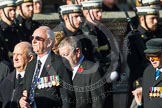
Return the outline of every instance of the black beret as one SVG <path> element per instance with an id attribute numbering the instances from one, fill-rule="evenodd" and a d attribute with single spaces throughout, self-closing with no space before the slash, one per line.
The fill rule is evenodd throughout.
<path id="1" fill-rule="evenodd" d="M 156 53 L 162 50 L 162 38 L 156 38 L 152 39 L 146 42 L 146 47 L 147 49 L 143 52 L 148 53 Z"/>

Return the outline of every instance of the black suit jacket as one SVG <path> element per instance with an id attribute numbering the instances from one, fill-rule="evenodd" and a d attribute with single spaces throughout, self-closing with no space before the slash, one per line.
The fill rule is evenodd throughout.
<path id="1" fill-rule="evenodd" d="M 159 80 L 155 80 L 155 73 L 156 69 L 152 67 L 154 66 L 150 65 L 149 65 L 144 72 L 143 79 L 143 86 L 142 84 L 143 92 L 144 108 L 162 108 L 162 98 L 158 97 L 152 98 L 150 100 L 149 93 L 150 87 L 162 87 L 162 75 L 157 79 Z"/>
<path id="2" fill-rule="evenodd" d="M 82 72 L 79 72 L 79 68 L 78 70 L 74 77 L 73 82 L 74 87 L 75 91 L 76 101 L 76 108 L 103 108 L 105 98 L 101 96 L 104 92 L 104 86 L 102 83 L 98 88 L 97 85 L 99 84 L 99 80 L 101 80 L 101 76 L 98 70 L 98 66 L 100 66 L 96 63 L 95 63 L 88 61 L 83 60 L 83 62 L 79 65 L 82 66 L 83 70 Z M 96 86 L 91 86 L 94 84 Z"/>
<path id="3" fill-rule="evenodd" d="M 10 72 L 10 68 L 2 61 L 0 61 L 0 84 L 1 82 Z"/>
<path id="4" fill-rule="evenodd" d="M 72 102 L 71 103 L 68 101 L 72 101 L 73 97 L 74 99 L 74 93 L 66 88 L 66 87 L 59 86 L 57 87 L 53 87 L 49 88 L 39 89 L 36 88 L 35 93 L 35 98 L 36 104 L 38 108 L 52 108 L 59 107 L 68 108 L 72 108 Z M 59 75 L 60 79 L 61 79 L 68 84 L 72 85 L 72 81 L 70 76 L 65 67 L 60 56 L 55 55 L 54 53 L 50 53 L 46 61 L 44 66 L 40 77 L 43 77 L 53 75 Z M 26 73 L 24 77 L 24 89 L 25 89 L 29 92 L 31 84 L 32 84 L 32 80 L 36 65 L 36 61 L 37 59 L 35 58 L 29 63 L 26 69 Z M 64 85 L 65 83 L 61 84 Z"/>
<path id="5" fill-rule="evenodd" d="M 0 100 L 2 103 L 3 101 L 2 108 L 18 108 L 18 98 L 20 97 L 23 87 L 23 80 L 21 80 L 17 86 L 15 86 L 16 76 L 16 72 L 15 70 L 7 76 L 2 82 L 0 85 Z"/>

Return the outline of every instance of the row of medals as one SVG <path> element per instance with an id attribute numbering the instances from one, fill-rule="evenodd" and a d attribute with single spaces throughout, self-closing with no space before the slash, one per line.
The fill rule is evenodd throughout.
<path id="1" fill-rule="evenodd" d="M 149 94 L 150 99 L 151 98 L 160 97 L 162 98 L 162 87 L 150 87 Z"/>
<path id="2" fill-rule="evenodd" d="M 60 84 L 59 76 L 57 75 L 54 75 L 50 76 L 38 78 L 37 85 L 38 90 L 39 89 L 46 88 L 54 86 L 59 86 Z"/>

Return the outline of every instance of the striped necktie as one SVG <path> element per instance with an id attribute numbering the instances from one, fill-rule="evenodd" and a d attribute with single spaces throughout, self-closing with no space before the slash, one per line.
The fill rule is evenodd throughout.
<path id="1" fill-rule="evenodd" d="M 42 64 L 40 60 L 38 60 L 37 63 L 37 65 L 38 63 L 37 68 L 34 75 L 32 83 L 30 89 L 29 95 L 29 99 L 30 101 L 29 102 L 31 106 L 31 108 L 37 108 L 36 105 L 34 98 L 35 90 L 37 84 L 38 78 L 38 76 L 40 72 L 41 64 Z"/>
<path id="2" fill-rule="evenodd" d="M 159 68 L 158 71 L 157 69 L 155 73 L 156 81 L 160 76 L 161 72 Z"/>

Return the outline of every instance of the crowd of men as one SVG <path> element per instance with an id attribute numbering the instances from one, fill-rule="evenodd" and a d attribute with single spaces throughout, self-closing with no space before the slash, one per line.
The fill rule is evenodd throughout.
<path id="1" fill-rule="evenodd" d="M 0 25 L 0 107 L 5 108 L 85 108 L 113 108 L 113 89 L 112 82 L 120 79 L 123 72 L 127 73 L 129 85 L 128 92 L 128 108 L 129 108 L 132 101 L 131 108 L 162 108 L 162 86 L 162 76 L 160 76 L 162 69 L 162 41 L 161 37 L 162 29 L 158 22 L 160 6 L 158 5 L 160 1 L 158 0 L 145 0 L 139 1 L 140 6 L 136 6 L 137 14 L 130 24 L 138 24 L 138 26 L 131 30 L 129 28 L 125 36 L 122 49 L 118 49 L 122 47 L 120 47 L 111 31 L 102 22 L 102 0 L 83 0 L 81 1 L 75 0 L 68 4 L 59 7 L 60 24 L 53 28 L 43 25 L 33 20 L 32 19 L 34 13 L 41 13 L 42 1 L 40 0 L 0 0 L 0 14 L 1 18 Z M 132 86 L 135 82 L 136 89 Z"/>

